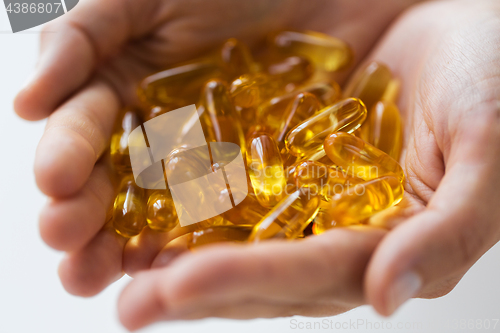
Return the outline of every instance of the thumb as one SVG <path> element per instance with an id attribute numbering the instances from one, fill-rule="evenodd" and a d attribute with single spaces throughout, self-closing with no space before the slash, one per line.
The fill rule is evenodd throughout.
<path id="1" fill-rule="evenodd" d="M 132 34 L 140 34 L 144 28 L 131 22 L 130 10 L 138 17 L 137 9 L 141 8 L 140 12 L 145 12 L 144 7 L 151 7 L 136 1 L 107 0 L 109 1 L 89 0 L 80 2 L 76 7 L 66 14 L 45 25 L 41 34 L 40 47 L 40 53 L 36 69 L 29 81 L 14 101 L 14 107 L 18 115 L 28 120 L 37 120 L 45 118 L 77 90 L 85 84 L 91 77 L 98 65 L 111 57 L 125 44 Z"/>
<path id="2" fill-rule="evenodd" d="M 414 296 L 431 298 L 446 294 L 451 290 L 462 275 L 491 247 L 500 239 L 500 177 L 500 119 L 498 106 L 493 105 L 479 114 L 472 115 L 468 121 L 469 129 L 461 132 L 452 145 L 447 163 L 445 175 L 425 210 L 395 227 L 383 240 L 376 250 L 369 264 L 365 277 L 365 290 L 367 299 L 381 315 L 391 315 L 402 303 Z"/>

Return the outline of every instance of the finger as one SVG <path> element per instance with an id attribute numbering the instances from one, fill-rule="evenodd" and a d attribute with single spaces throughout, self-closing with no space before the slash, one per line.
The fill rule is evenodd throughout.
<path id="1" fill-rule="evenodd" d="M 403 78 L 402 109 L 414 113 L 409 149 L 414 154 L 406 159 L 406 169 L 413 192 L 428 203 L 426 210 L 401 224 L 388 234 L 376 251 L 369 265 L 365 282 L 368 301 L 382 314 L 389 315 L 410 297 L 434 297 L 445 294 L 483 253 L 499 240 L 499 177 L 500 108 L 498 103 L 499 79 L 499 67 L 490 65 L 499 63 L 498 32 L 500 28 L 498 2 L 486 0 L 477 6 L 465 1 L 453 3 L 445 2 L 427 3 L 407 13 L 382 41 L 373 57 L 393 65 L 396 73 Z"/>
<path id="2" fill-rule="evenodd" d="M 500 239 L 500 209 L 498 205 L 500 201 L 500 176 L 498 172 L 500 162 L 500 107 L 490 103 L 484 106 L 479 106 L 478 114 L 471 114 L 464 121 L 468 129 L 453 139 L 453 144 L 449 157 L 446 173 L 425 211 L 413 217 L 393 230 L 384 240 L 376 251 L 368 269 L 366 280 L 367 298 L 382 315 L 389 315 L 408 299 L 415 296 L 434 297 L 440 293 L 434 288 L 451 279 L 456 279 L 456 275 L 464 272 L 492 246 Z"/>
<path id="3" fill-rule="evenodd" d="M 67 98 L 87 81 L 91 76 L 97 64 L 115 53 L 120 46 L 126 41 L 130 32 L 129 25 L 127 7 L 122 1 L 112 0 L 104 2 L 97 0 L 81 1 L 72 11 L 45 25 L 41 40 L 41 52 L 35 73 L 27 85 L 17 96 L 14 103 L 15 110 L 22 117 L 29 120 L 38 120 L 46 117 L 52 112 Z"/>
<path id="4" fill-rule="evenodd" d="M 39 226 L 42 239 L 50 246 L 58 250 L 69 251 L 74 251 L 82 248 L 96 235 L 105 223 L 107 212 L 112 203 L 115 191 L 110 176 L 108 167 L 104 161 L 98 163 L 82 190 L 71 197 L 63 199 L 50 199 L 48 204 L 44 208 L 40 214 Z"/>
<path id="5" fill-rule="evenodd" d="M 189 242 L 189 236 L 188 234 L 180 236 L 169 242 L 158 252 L 151 265 L 151 268 L 159 268 L 164 267 L 170 264 L 173 260 L 177 258 L 182 254 L 189 253 L 188 240 Z"/>
<path id="6" fill-rule="evenodd" d="M 140 234 L 130 239 L 124 250 L 123 259 L 123 266 L 124 272 L 133 277 L 137 272 L 151 268 L 154 260 L 165 245 L 174 243 L 176 238 L 185 233 L 179 226 L 168 232 L 160 232 L 152 230 L 149 228 L 144 228 Z"/>
<path id="7" fill-rule="evenodd" d="M 246 320 L 244 319 L 265 318 L 287 317 L 299 315 L 301 316 L 322 317 L 333 316 L 351 310 L 353 307 L 344 307 L 328 303 L 300 304 L 293 304 L 274 302 L 269 302 L 249 299 L 245 301 L 223 306 L 214 306 L 200 310 L 196 310 L 176 315 L 177 316 L 158 314 L 152 311 L 156 309 L 148 309 L 140 307 L 141 311 L 144 311 L 144 317 L 150 317 L 149 322 L 164 320 L 195 320 L 213 317 Z M 127 318 L 127 311 L 136 312 L 135 308 L 128 309 L 119 311 L 121 320 L 126 326 L 127 330 L 133 331 L 143 327 L 138 325 L 134 326 L 128 323 Z"/>
<path id="8" fill-rule="evenodd" d="M 64 197 L 72 194 L 81 189 L 86 182 L 96 162 L 106 149 L 112 130 L 115 118 L 120 106 L 118 99 L 111 88 L 103 82 L 95 81 L 70 100 L 63 105 L 49 118 L 45 132 L 41 139 L 37 149 L 34 168 L 37 184 L 41 191 L 47 195 L 55 197 Z"/>
<path id="9" fill-rule="evenodd" d="M 125 326 L 135 328 L 142 327 L 154 321 L 187 312 L 238 303 L 249 299 L 292 304 L 335 300 L 338 306 L 350 306 L 363 303 L 362 284 L 363 271 L 372 251 L 386 232 L 380 229 L 364 228 L 345 228 L 332 230 L 320 236 L 295 242 L 269 242 L 253 246 L 215 245 L 191 254 L 183 255 L 166 267 L 139 274 L 136 278 L 124 291 L 119 301 L 120 317 Z"/>
<path id="10" fill-rule="evenodd" d="M 74 295 L 87 297 L 95 295 L 122 276 L 122 259 L 123 249 L 127 240 L 123 237 L 119 236 L 111 227 L 106 227 L 99 232 L 92 240 L 92 241 L 83 248 L 74 252 L 68 253 L 60 263 L 58 272 L 62 283 L 67 292 Z"/>

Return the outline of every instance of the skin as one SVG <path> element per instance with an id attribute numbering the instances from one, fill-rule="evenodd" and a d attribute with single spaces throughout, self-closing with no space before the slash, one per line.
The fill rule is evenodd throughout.
<path id="1" fill-rule="evenodd" d="M 500 172 L 500 5 L 497 0 L 471 1 L 440 1 L 415 4 L 411 1 L 394 0 L 301 2 L 295 1 L 254 1 L 246 3 L 220 0 L 196 5 L 182 1 L 108 1 L 88 0 L 46 27 L 47 33 L 42 34 L 41 53 L 34 77 L 15 99 L 15 109 L 22 118 L 33 120 L 48 118 L 47 128 L 37 150 L 35 169 L 37 184 L 50 198 L 40 217 L 40 233 L 49 247 L 68 252 L 58 269 L 61 280 L 68 293 L 83 296 L 95 295 L 126 272 L 135 278 L 123 292 L 118 303 L 120 319 L 128 329 L 134 330 L 160 320 L 194 319 L 207 317 L 248 318 L 297 315 L 314 316 L 334 315 L 363 304 L 371 304 L 381 314 L 390 315 L 407 299 L 413 297 L 433 298 L 447 294 L 479 257 L 500 239 Z M 108 143 L 116 113 L 124 104 L 133 102 L 135 84 L 139 78 L 171 63 L 193 57 L 229 37 L 236 37 L 255 47 L 266 33 L 285 26 L 301 30 L 308 29 L 326 32 L 350 42 L 359 60 L 385 62 L 403 83 L 399 103 L 406 129 L 402 164 L 406 172 L 405 198 L 399 206 L 374 219 L 370 227 L 337 228 L 318 236 L 295 242 L 270 241 L 255 246 L 213 245 L 192 253 L 186 251 L 181 239 L 167 244 L 172 236 L 147 231 L 128 241 L 116 235 L 105 223 L 107 210 L 113 199 L 112 182 L 102 156 Z M 344 72 L 337 78 L 341 83 L 350 72 Z"/>

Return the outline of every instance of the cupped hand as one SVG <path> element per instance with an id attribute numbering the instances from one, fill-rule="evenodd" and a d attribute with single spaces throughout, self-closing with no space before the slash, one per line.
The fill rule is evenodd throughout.
<path id="1" fill-rule="evenodd" d="M 317 316 L 333 315 L 362 304 L 372 304 L 381 314 L 389 315 L 410 297 L 434 298 L 448 293 L 479 257 L 500 239 L 500 175 L 498 171 L 500 159 L 500 5 L 494 1 L 447 1 L 427 3 L 415 6 L 402 15 L 375 47 L 367 59 L 385 62 L 402 81 L 400 104 L 406 129 L 406 135 L 402 162 L 407 176 L 405 197 L 401 204 L 377 216 L 370 223 L 389 230 L 366 227 L 336 228 L 318 236 L 291 243 L 272 242 L 246 247 L 220 245 L 195 253 L 186 253 L 172 259 L 178 249 L 173 242 L 165 247 L 155 260 L 155 266 L 168 263 L 165 267 L 138 274 L 133 282 L 125 289 L 119 302 L 120 315 L 123 323 L 132 330 L 158 320 L 186 319 L 210 317 L 248 318 L 296 315 Z"/>
<path id="2" fill-rule="evenodd" d="M 84 296 L 95 294 L 126 272 L 136 277 L 119 300 L 121 321 L 132 330 L 158 320 L 216 316 L 236 318 L 272 317 L 298 314 L 314 316 L 332 315 L 369 302 L 382 314 L 390 314 L 406 299 L 413 296 L 434 297 L 448 292 L 471 265 L 499 239 L 499 174 L 494 170 L 500 163 L 499 58 L 500 7 L 492 0 L 481 2 L 465 1 L 428 3 L 412 8 L 399 19 L 381 41 L 377 41 L 383 31 L 400 11 L 410 5 L 411 1 L 369 1 L 360 5 L 351 1 L 312 2 L 266 1 L 242 3 L 220 1 L 205 3 L 178 1 L 99 1 L 88 0 L 46 27 L 47 33 L 42 34 L 42 51 L 34 78 L 15 100 L 17 113 L 28 119 L 40 119 L 50 115 L 46 131 L 37 150 L 35 170 L 38 185 L 51 199 L 40 217 L 41 236 L 52 247 L 69 252 L 60 267 L 61 280 L 69 292 Z M 122 105 L 129 102 L 139 78 L 166 65 L 195 56 L 228 37 L 238 37 L 252 46 L 268 32 L 282 27 L 323 31 L 348 41 L 360 59 L 377 43 L 369 58 L 387 63 L 404 84 L 400 104 L 406 125 L 405 153 L 402 161 L 407 175 L 405 198 L 401 205 L 377 220 L 391 231 L 371 227 L 334 229 L 320 236 L 295 242 L 269 242 L 255 246 L 218 245 L 200 251 L 179 256 L 167 266 L 135 274 L 168 256 L 168 249 L 161 250 L 170 238 L 147 230 L 128 242 L 104 226 L 106 211 L 113 198 L 113 190 L 102 155 L 107 146 L 115 115 Z"/>

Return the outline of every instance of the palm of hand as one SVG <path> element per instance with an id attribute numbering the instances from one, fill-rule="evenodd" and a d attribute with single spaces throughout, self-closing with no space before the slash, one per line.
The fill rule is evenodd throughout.
<path id="1" fill-rule="evenodd" d="M 499 147 L 486 144 L 499 135 L 498 113 L 490 87 L 500 87 L 499 80 L 485 69 L 490 64 L 475 53 L 479 47 L 494 60 L 495 43 L 469 44 L 487 37 L 500 26 L 478 6 L 475 21 L 461 27 L 460 17 L 468 17 L 469 4 L 428 4 L 407 13 L 378 44 L 369 57 L 387 63 L 404 84 L 400 102 L 406 126 L 404 165 L 407 176 L 405 198 L 400 206 L 376 221 L 393 230 L 389 232 L 379 228 L 355 228 L 331 230 L 323 235 L 295 243 L 268 242 L 258 247 L 218 246 L 181 257 L 167 267 L 137 274 L 141 270 L 149 268 L 170 236 L 146 231 L 128 243 L 106 228 L 100 231 L 113 191 L 104 163 L 99 160 L 105 148 L 116 112 L 133 95 L 137 79 L 160 67 L 198 54 L 215 43 L 233 35 L 253 44 L 266 33 L 285 25 L 298 29 L 322 30 L 349 41 L 361 57 L 366 53 L 392 18 L 408 4 L 379 8 L 381 15 L 368 15 L 374 8 L 355 8 L 341 2 L 330 3 L 331 7 L 346 9 L 341 18 L 363 16 L 372 24 L 361 25 L 339 20 L 333 25 L 327 6 L 305 7 L 295 13 L 282 14 L 283 7 L 263 1 L 260 7 L 250 7 L 243 17 L 229 10 L 224 12 L 224 20 L 213 14 L 221 9 L 172 4 L 164 7 L 143 8 L 133 15 L 134 27 L 131 32 L 119 24 L 108 34 L 120 36 L 132 35 L 133 41 L 105 65 L 100 67 L 95 78 L 58 109 L 50 118 L 47 132 L 38 148 L 36 169 L 38 185 L 53 198 L 41 216 L 41 232 L 48 245 L 70 252 L 60 265 L 60 276 L 67 290 L 80 295 L 94 295 L 121 275 L 122 270 L 137 277 L 120 299 L 120 311 L 125 324 L 132 329 L 162 318 L 199 318 L 209 316 L 245 318 L 291 315 L 332 315 L 369 301 L 382 313 L 391 313 L 400 301 L 390 286 L 409 270 L 413 288 L 406 296 L 432 297 L 448 292 L 472 263 L 498 239 L 491 237 L 483 243 L 467 237 L 469 219 L 480 219 L 484 225 L 480 237 L 494 232 L 490 217 L 470 209 L 473 197 L 482 198 L 481 205 L 488 207 L 498 199 L 498 194 L 483 199 L 482 193 L 495 193 L 491 188 L 498 179 L 492 170 Z M 77 72 L 73 78 L 58 73 L 38 79 L 67 81 L 68 90 L 45 99 L 34 118 L 47 114 L 90 75 L 94 60 L 84 59 L 88 71 Z M 90 35 L 98 57 L 110 57 L 120 45 L 118 37 Z M 25 115 L 38 91 L 35 83 L 17 99 L 17 109 Z M 46 152 L 57 142 L 61 149 L 57 157 Z M 492 23 L 476 30 L 474 23 L 486 18 Z M 474 89 L 476 81 L 488 88 L 482 94 Z M 263 23 L 256 29 L 248 30 L 256 19 Z M 459 254 L 449 260 L 450 248 Z M 160 253 L 155 263 L 160 264 L 165 254 Z M 449 14 L 440 18 L 440 10 L 449 10 Z M 68 173 L 70 163 L 80 166 Z M 220 7 L 231 8 L 221 1 Z M 468 187 L 476 190 L 466 194 Z"/>

